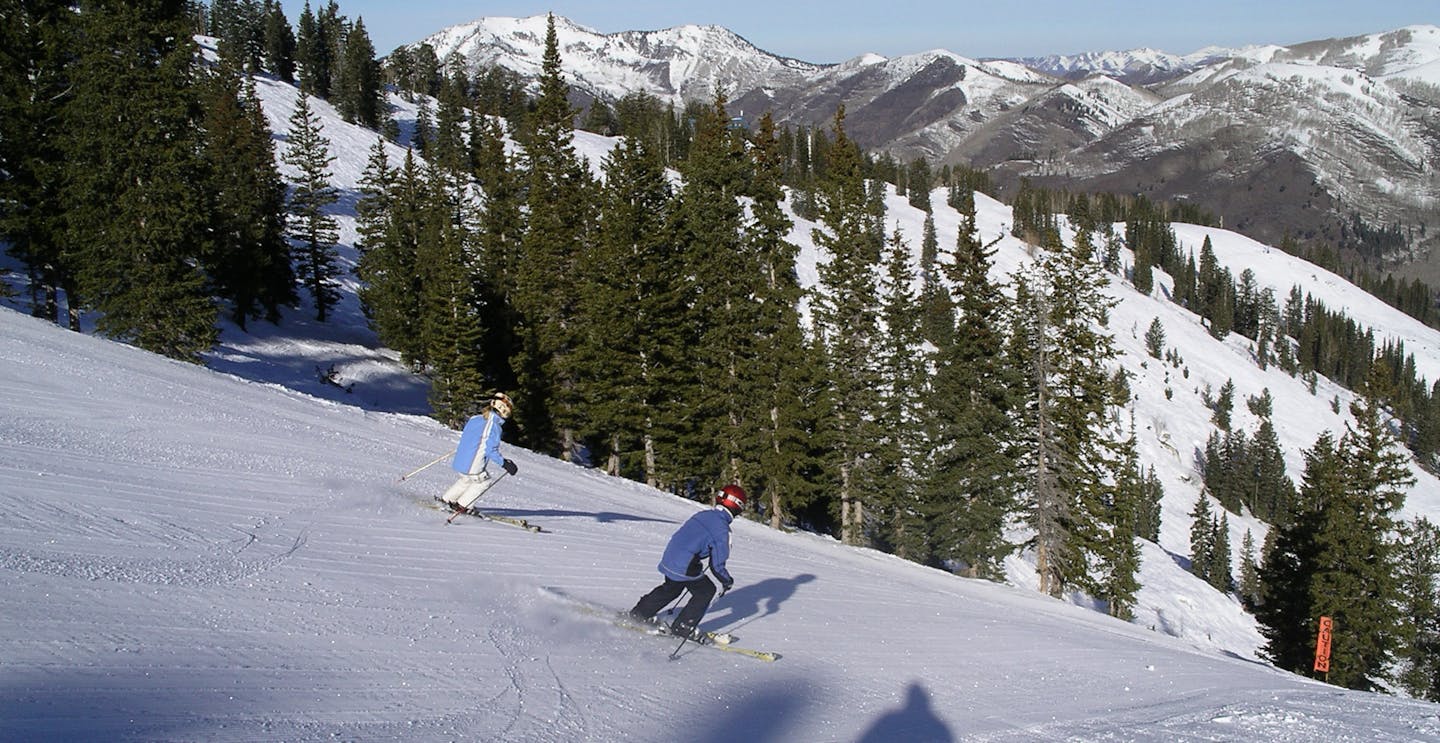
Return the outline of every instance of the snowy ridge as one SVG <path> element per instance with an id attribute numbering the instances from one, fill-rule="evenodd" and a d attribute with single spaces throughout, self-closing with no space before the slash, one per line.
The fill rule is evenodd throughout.
<path id="1" fill-rule="evenodd" d="M 632 31 L 604 34 L 556 16 L 556 36 L 571 84 L 590 94 L 616 100 L 631 92 L 642 90 L 681 107 L 688 100 L 709 98 L 721 84 L 733 90 L 738 86 L 752 87 L 773 79 L 779 81 L 817 71 L 821 66 L 768 54 L 723 27 L 690 25 L 655 31 Z M 454 53 L 464 57 L 472 69 L 481 65 L 501 65 L 531 78 L 538 74 L 543 54 L 548 16 L 540 15 L 524 18 L 486 17 L 470 23 L 453 26 L 421 41 L 432 44 L 441 60 Z"/>

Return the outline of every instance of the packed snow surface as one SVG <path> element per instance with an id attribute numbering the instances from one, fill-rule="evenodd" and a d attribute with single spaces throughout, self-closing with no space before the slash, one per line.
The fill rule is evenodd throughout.
<path id="1" fill-rule="evenodd" d="M 443 463 L 400 483 L 399 477 L 453 446 L 454 433 L 423 417 L 370 412 L 159 357 L 0 308 L 0 612 L 0 740 L 232 740 L 367 739 L 549 741 L 1268 740 L 1440 740 L 1440 705 L 1336 689 L 1019 588 L 961 578 L 823 538 L 738 521 L 733 537 L 735 590 L 717 600 L 703 625 L 782 656 L 773 664 L 693 646 L 668 659 L 675 643 L 621 629 L 555 599 L 543 586 L 623 610 L 659 580 L 654 567 L 668 534 L 701 505 L 508 446 L 520 470 L 486 495 L 484 507 L 545 526 L 544 535 L 461 517 L 453 526 L 425 503 L 452 481 Z"/>

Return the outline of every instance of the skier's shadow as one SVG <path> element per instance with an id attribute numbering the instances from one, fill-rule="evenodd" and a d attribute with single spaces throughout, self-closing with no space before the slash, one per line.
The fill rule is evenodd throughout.
<path id="1" fill-rule="evenodd" d="M 874 722 L 857 743 L 883 743 L 887 741 L 906 741 L 912 743 L 953 743 L 956 739 L 952 731 L 937 715 L 931 706 L 928 691 L 918 683 L 912 683 L 907 691 L 905 706 L 889 712 Z"/>
<path id="2" fill-rule="evenodd" d="M 815 580 L 817 576 L 810 574 L 802 574 L 792 578 L 771 578 L 732 590 L 716 601 L 717 608 L 723 608 L 727 612 L 706 620 L 705 625 L 731 628 L 758 618 L 777 613 L 781 604 L 793 596 L 800 585 Z"/>

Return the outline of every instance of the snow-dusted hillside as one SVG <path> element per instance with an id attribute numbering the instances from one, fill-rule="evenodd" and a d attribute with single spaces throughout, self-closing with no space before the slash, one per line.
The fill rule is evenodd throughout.
<path id="1" fill-rule="evenodd" d="M 731 91 L 761 86 L 792 83 L 823 66 L 775 56 L 758 49 L 734 33 L 720 27 L 690 25 L 656 31 L 630 31 L 605 35 L 564 18 L 556 17 L 556 36 L 570 81 L 578 90 L 613 101 L 633 92 L 647 92 L 682 109 L 687 100 L 710 100 L 722 85 Z M 454 54 L 464 58 L 472 69 L 482 65 L 500 65 L 532 79 L 540 73 L 548 16 L 539 15 L 525 18 L 488 17 L 444 29 L 426 39 L 442 60 Z"/>

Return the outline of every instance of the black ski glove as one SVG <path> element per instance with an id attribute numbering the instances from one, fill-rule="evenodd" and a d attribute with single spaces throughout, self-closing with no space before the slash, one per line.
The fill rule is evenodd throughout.
<path id="1" fill-rule="evenodd" d="M 517 473 L 518 469 L 517 465 L 512 460 L 505 459 L 502 465 L 502 467 L 506 473 L 513 476 Z"/>
<path id="2" fill-rule="evenodd" d="M 717 597 L 722 597 L 732 588 L 733 584 L 733 580 L 728 581 L 722 581 L 719 593 Z"/>

